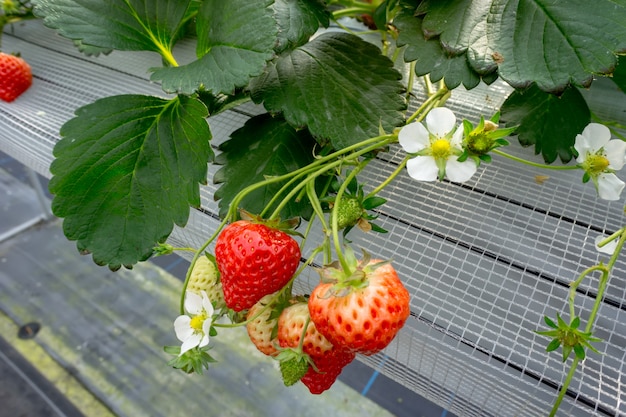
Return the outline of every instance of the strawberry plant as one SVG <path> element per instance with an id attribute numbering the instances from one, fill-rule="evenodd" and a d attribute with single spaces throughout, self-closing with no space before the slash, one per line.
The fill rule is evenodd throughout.
<path id="1" fill-rule="evenodd" d="M 212 179 L 220 187 L 214 194 L 222 222 L 202 246 L 196 249 L 184 288 L 176 331 L 184 349 L 167 349 L 175 355 L 174 366 L 192 373 L 212 364 L 209 341 L 220 328 L 247 326 L 252 341 L 265 353 L 280 357 L 279 319 L 294 297 L 307 297 L 293 290 L 302 271 L 314 264 L 322 264 L 320 286 L 309 294 L 310 321 L 332 346 L 333 359 L 312 357 L 305 343 L 308 325 L 303 325 L 298 344 L 284 343 L 298 354 L 309 355 L 308 369 L 298 357 L 289 381 L 301 379 L 315 394 L 327 389 L 356 352 L 369 355 L 388 347 L 408 317 L 411 297 L 389 261 L 355 260 L 348 238 L 354 225 L 372 234 L 386 231 L 372 222 L 388 201 L 378 195 L 404 173 L 418 181 L 466 182 L 495 157 L 550 170 L 581 170 L 582 180 L 593 185 L 603 200 L 619 200 L 625 183 L 616 175 L 624 164 L 626 144 L 616 121 L 594 119 L 582 91 L 597 77 L 611 77 L 617 88 L 626 91 L 624 54 L 626 50 L 626 5 L 623 0 L 575 1 L 515 0 L 492 1 L 376 0 L 147 0 L 36 0 L 34 13 L 87 54 L 145 50 L 161 56 L 162 66 L 150 69 L 151 80 L 162 85 L 163 97 L 134 94 L 106 97 L 76 110 L 75 117 L 63 124 L 52 167 L 53 212 L 64 220 L 64 233 L 97 263 L 115 270 L 172 250 L 165 242 L 175 226 L 185 227 L 191 207 L 200 207 L 200 189 L 207 181 L 207 163 L 219 166 Z M 623 229 L 599 242 L 599 248 L 614 247 L 610 263 L 582 272 L 573 289 L 591 272 L 601 271 L 597 300 L 583 332 L 571 296 L 570 331 L 548 319 L 551 351 L 561 346 L 580 360 L 589 344 L 601 297 L 626 235 Z M 444 104 L 459 86 L 469 89 L 498 80 L 512 91 L 496 115 L 481 115 L 480 121 L 459 120 Z M 267 111 L 252 117 L 228 138 L 212 138 L 212 117 L 250 100 Z M 213 243 L 227 309 L 197 283 L 197 268 L 206 268 L 204 254 Z M 401 155 L 396 167 L 384 178 L 367 178 L 369 168 L 393 150 Z M 511 136 L 543 157 L 545 163 L 531 162 L 503 151 Z M 366 25 L 362 35 L 344 26 L 345 18 Z M 176 46 L 183 41 L 194 46 L 194 56 L 183 55 Z M 569 375 L 555 403 L 554 415 L 571 379 Z M 413 88 L 422 85 L 427 98 L 418 100 Z M 576 344 L 563 336 L 576 330 Z M 216 319 L 229 316 L 231 324 Z"/>

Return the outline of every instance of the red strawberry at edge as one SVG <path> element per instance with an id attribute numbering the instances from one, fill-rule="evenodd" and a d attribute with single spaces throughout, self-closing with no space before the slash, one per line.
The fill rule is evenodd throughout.
<path id="1" fill-rule="evenodd" d="M 32 85 L 32 75 L 31 68 L 27 62 L 20 57 L 0 52 L 0 99 L 7 102 L 12 102 Z"/>
<path id="2" fill-rule="evenodd" d="M 321 271 L 322 277 L 338 280 L 334 282 L 319 284 L 313 291 L 309 300 L 309 307 L 311 318 L 317 329 L 321 333 L 336 347 L 370 356 L 385 348 L 392 340 L 405 322 L 410 312 L 409 293 L 400 281 L 394 268 L 390 263 L 377 260 L 371 260 L 366 256 L 354 269 L 351 276 L 346 277 L 342 269 L 327 267 Z"/>
<path id="3" fill-rule="evenodd" d="M 355 353 L 335 349 L 321 357 L 314 359 L 317 370 L 310 366 L 306 374 L 301 378 L 301 382 L 306 386 L 312 394 L 320 394 L 328 389 L 333 385 L 345 366 L 352 362 L 356 355 Z"/>
<path id="4" fill-rule="evenodd" d="M 278 333 L 277 338 L 281 348 L 295 348 L 299 346 L 305 324 L 308 323 L 302 348 L 303 352 L 309 355 L 318 370 L 310 366 L 301 380 L 307 387 L 312 394 L 319 394 L 331 387 L 346 365 L 350 363 L 355 357 L 355 353 L 340 350 L 333 346 L 322 334 L 318 332 L 313 321 L 308 321 L 309 315 L 308 303 L 300 302 L 284 309 L 278 320 Z"/>
<path id="5" fill-rule="evenodd" d="M 299 264 L 301 253 L 297 242 L 285 232 L 271 228 L 263 224 L 244 220 L 239 220 L 227 226 L 221 233 L 216 241 L 215 254 L 218 268 L 220 272 L 226 305 L 237 312 L 251 307 L 264 296 L 277 291 L 286 285 L 295 272 Z"/>

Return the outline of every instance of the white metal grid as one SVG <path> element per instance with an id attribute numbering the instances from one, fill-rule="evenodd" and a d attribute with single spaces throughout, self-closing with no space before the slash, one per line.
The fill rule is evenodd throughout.
<path id="1" fill-rule="evenodd" d="M 545 172 L 515 164 L 497 157 L 466 184 L 418 183 L 403 175 L 381 193 L 390 202 L 380 209 L 380 221 L 389 235 L 364 235 L 356 231 L 352 237 L 355 247 L 363 247 L 381 258 L 392 258 L 411 295 L 411 316 L 401 334 L 383 353 L 360 360 L 460 416 L 539 416 L 549 409 L 564 378 L 564 368 L 558 354 L 545 354 L 546 340 L 533 332 L 543 326 L 542 316 L 566 312 L 567 286 L 582 270 L 603 258 L 594 250 L 593 241 L 597 233 L 609 233 L 621 227 L 623 221 L 622 204 L 598 201 L 592 185 L 580 183 L 580 171 L 554 173 L 541 185 L 534 176 Z M 0 103 L 0 145 L 4 151 L 46 176 L 60 127 L 82 105 L 100 97 L 127 92 L 164 95 L 158 86 L 148 82 L 147 68 L 156 65 L 153 53 L 132 58 L 120 53 L 98 58 L 82 57 L 68 41 L 61 40 L 33 21 L 3 39 L 5 48 L 19 49 L 33 66 L 37 95 L 8 105 Z M 626 335 L 626 266 L 622 260 L 616 267 L 597 323 L 597 335 L 606 341 L 598 346 L 603 355 L 591 354 L 583 364 L 560 411 L 561 416 L 626 415 L 626 375 L 624 371 Z M 202 210 L 193 210 L 186 229 L 176 228 L 169 241 L 176 245 L 198 246 L 217 228 L 217 205 L 212 196 L 217 187 L 211 183 L 202 189 Z M 488 88 L 482 86 L 468 92 L 455 92 L 448 105 L 460 116 L 476 122 L 480 113 L 490 117 L 509 90 L 504 84 Z M 225 139 L 250 116 L 263 110 L 251 104 L 209 119 L 216 145 Z M 363 181 L 374 187 L 391 172 L 403 154 L 395 147 L 372 164 Z M 592 89 L 585 94 L 597 103 L 596 114 L 620 114 L 619 106 L 609 103 L 612 91 Z M 594 284 L 583 286 L 577 299 L 584 312 L 591 310 Z M 296 288 L 305 292 L 318 280 L 314 271 L 306 272 Z M 528 157 L 529 151 L 513 145 L 507 151 Z M 210 166 L 209 180 L 218 167 Z"/>

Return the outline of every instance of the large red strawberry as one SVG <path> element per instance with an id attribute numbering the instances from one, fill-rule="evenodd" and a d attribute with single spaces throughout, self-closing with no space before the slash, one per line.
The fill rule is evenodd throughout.
<path id="1" fill-rule="evenodd" d="M 301 379 L 301 381 L 309 390 L 313 394 L 320 394 L 328 389 L 333 385 L 337 378 L 341 373 L 345 366 L 352 362 L 356 355 L 352 352 L 343 351 L 335 348 L 334 350 L 321 357 L 316 358 L 314 361 L 317 369 L 311 366 Z"/>
<path id="2" fill-rule="evenodd" d="M 297 242 L 290 236 L 284 232 L 253 221 L 239 220 L 225 227 L 217 239 L 215 250 L 216 261 L 221 275 L 221 279 L 226 305 L 237 312 L 251 307 L 264 296 L 277 291 L 286 285 L 293 275 L 299 264 L 301 253 Z"/>
<path id="3" fill-rule="evenodd" d="M 405 322 L 410 312 L 409 293 L 400 281 L 394 268 L 390 263 L 371 259 L 367 254 L 358 264 L 352 253 L 351 274 L 347 275 L 343 269 L 329 266 L 321 270 L 323 280 L 313 291 L 309 300 L 309 307 L 311 318 L 319 332 L 323 334 L 334 346 L 347 350 L 367 355 L 371 355 L 385 348 L 392 340 Z"/>
<path id="4" fill-rule="evenodd" d="M 32 75 L 31 68 L 27 62 L 20 57 L 0 52 L 0 99 L 7 102 L 12 102 L 32 85 Z"/>

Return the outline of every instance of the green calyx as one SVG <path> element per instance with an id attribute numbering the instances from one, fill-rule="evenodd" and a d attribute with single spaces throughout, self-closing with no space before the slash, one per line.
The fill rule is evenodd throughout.
<path id="1" fill-rule="evenodd" d="M 584 332 L 578 329 L 580 325 L 580 317 L 574 317 L 568 325 L 557 313 L 557 323 L 546 316 L 544 319 L 545 323 L 552 329 L 545 331 L 538 331 L 535 333 L 553 338 L 546 348 L 547 352 L 553 351 L 562 346 L 562 360 L 565 362 L 573 350 L 578 360 L 584 360 L 586 356 L 585 348 L 588 348 L 597 353 L 599 352 L 589 343 L 602 341 L 599 338 L 593 337 L 591 333 Z"/>
<path id="2" fill-rule="evenodd" d="M 189 350 L 180 356 L 181 346 L 165 346 L 164 351 L 168 354 L 176 356 L 167 363 L 175 369 L 179 369 L 188 374 L 196 373 L 201 375 L 205 369 L 208 370 L 211 363 L 215 363 L 216 361 L 207 351 L 211 348 L 207 346 L 201 348 L 197 347 Z"/>
<path id="3" fill-rule="evenodd" d="M 500 113 L 496 113 L 490 120 L 485 120 L 482 116 L 478 124 L 475 128 L 472 123 L 467 120 L 463 120 L 464 137 L 463 144 L 464 152 L 460 159 L 466 159 L 469 157 L 487 162 L 491 159 L 488 154 L 493 149 L 510 144 L 503 138 L 514 133 L 517 127 L 499 129 L 498 122 Z"/>
<path id="4" fill-rule="evenodd" d="M 381 266 L 389 263 L 389 261 L 382 261 L 371 264 L 371 255 L 363 249 L 363 256 L 361 260 L 357 260 L 353 250 L 347 245 L 344 252 L 345 260 L 348 266 L 349 271 L 344 270 L 337 260 L 336 261 L 322 268 L 318 269 L 322 282 L 335 284 L 330 289 L 323 297 L 341 297 L 350 294 L 351 292 L 366 288 L 369 284 L 369 277 L 375 270 Z"/>
<path id="5" fill-rule="evenodd" d="M 279 366 L 284 384 L 286 386 L 290 386 L 296 383 L 305 375 L 309 368 L 310 364 L 308 356 L 302 354 L 295 350 L 289 349 L 285 349 L 277 356 L 280 361 Z"/>
<path id="6" fill-rule="evenodd" d="M 260 224 L 264 225 L 272 229 L 279 230 L 290 235 L 300 235 L 300 233 L 295 230 L 300 224 L 301 220 L 298 216 L 290 219 L 282 220 L 279 218 L 270 219 L 266 219 L 258 215 L 253 214 L 246 211 L 240 208 L 239 213 L 241 220 L 245 220 L 253 223 Z"/>

